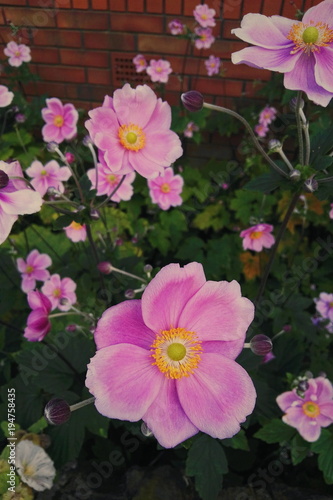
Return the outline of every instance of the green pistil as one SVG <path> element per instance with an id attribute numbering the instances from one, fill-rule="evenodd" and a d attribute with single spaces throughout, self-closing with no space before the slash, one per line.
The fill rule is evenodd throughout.
<path id="1" fill-rule="evenodd" d="M 174 361 L 179 361 L 181 360 L 185 357 L 186 353 L 186 349 L 183 344 L 179 343 L 172 343 L 167 349 L 167 353 L 169 357 L 170 358 Z"/>
<path id="2" fill-rule="evenodd" d="M 319 36 L 319 32 L 317 28 L 313 27 L 309 27 L 304 30 L 303 35 L 302 37 L 304 42 L 307 44 L 313 44 L 317 42 Z"/>

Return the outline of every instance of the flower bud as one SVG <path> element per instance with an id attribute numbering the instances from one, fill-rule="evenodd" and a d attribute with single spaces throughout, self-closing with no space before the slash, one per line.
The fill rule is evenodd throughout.
<path id="1" fill-rule="evenodd" d="M 68 299 L 65 297 L 64 297 L 60 299 L 59 304 L 65 306 L 63 305 L 68 305 L 70 303 Z"/>
<path id="2" fill-rule="evenodd" d="M 145 273 L 152 273 L 150 272 L 154 269 L 153 268 L 150 264 L 146 264 L 148 265 L 145 265 L 143 269 Z"/>
<path id="3" fill-rule="evenodd" d="M 93 208 L 90 212 L 90 216 L 92 220 L 99 220 L 100 218 L 100 214 L 98 210 L 94 209 Z"/>
<path id="4" fill-rule="evenodd" d="M 145 437 L 149 437 L 153 435 L 152 431 L 149 429 L 145 422 L 144 421 L 141 425 L 141 431 L 142 433 Z"/>
<path id="5" fill-rule="evenodd" d="M 3 188 L 4 188 L 8 185 L 9 181 L 9 177 L 8 177 L 7 173 L 2 170 L 0 170 L 0 189 Z"/>
<path id="6" fill-rule="evenodd" d="M 74 154 L 73 154 L 70 152 L 66 152 L 64 156 L 65 156 L 67 162 L 70 164 L 74 162 L 75 162 L 75 158 Z"/>
<path id="7" fill-rule="evenodd" d="M 297 388 L 297 390 L 301 392 L 305 392 L 309 387 L 309 384 L 307 380 L 301 380 L 298 385 Z"/>
<path id="8" fill-rule="evenodd" d="M 298 170 L 296 169 L 294 169 L 290 172 L 289 177 L 292 181 L 297 181 L 299 180 L 301 176 L 301 172 Z"/>
<path id="9" fill-rule="evenodd" d="M 124 243 L 123 242 L 122 238 L 116 238 L 115 242 L 116 246 L 120 246 Z"/>
<path id="10" fill-rule="evenodd" d="M 100 272 L 104 274 L 110 274 L 112 271 L 112 266 L 110 262 L 104 261 L 97 264 L 97 267 Z"/>
<path id="11" fill-rule="evenodd" d="M 280 152 L 278 151 L 282 150 L 282 145 L 280 141 L 276 139 L 271 139 L 270 141 L 269 139 L 268 145 L 269 149 L 273 152 Z"/>
<path id="12" fill-rule="evenodd" d="M 26 116 L 22 113 L 17 113 L 15 116 L 15 121 L 18 123 L 24 123 L 26 120 Z"/>
<path id="13" fill-rule="evenodd" d="M 129 289 L 125 291 L 125 297 L 128 299 L 132 299 L 135 297 L 135 293 L 134 290 L 130 289 Z"/>
<path id="14" fill-rule="evenodd" d="M 87 135 L 83 138 L 82 143 L 83 145 L 87 147 L 90 145 L 94 144 L 93 143 L 89 135 Z"/>
<path id="15" fill-rule="evenodd" d="M 76 331 L 77 329 L 77 325 L 75 324 L 70 324 L 66 326 L 65 329 L 68 332 L 72 333 Z"/>
<path id="16" fill-rule="evenodd" d="M 61 194 L 57 189 L 51 186 L 47 190 L 47 194 L 50 196 L 56 196 Z"/>
<path id="17" fill-rule="evenodd" d="M 257 355 L 263 356 L 271 352 L 273 345 L 271 339 L 267 336 L 262 334 L 258 334 L 253 337 L 250 342 L 250 347 L 253 353 Z"/>
<path id="18" fill-rule="evenodd" d="M 292 98 L 289 104 L 291 111 L 295 112 L 296 110 L 297 101 L 297 97 L 293 97 L 295 98 Z M 300 102 L 300 109 L 303 109 L 304 107 L 304 101 L 301 97 Z"/>
<path id="19" fill-rule="evenodd" d="M 52 141 L 53 142 L 49 142 L 46 146 L 47 150 L 52 153 L 56 151 L 58 148 L 58 144 L 56 142 Z"/>
<path id="20" fill-rule="evenodd" d="M 290 332 L 292 330 L 292 326 L 288 324 L 287 324 L 283 326 L 283 331 L 288 332 Z"/>
<path id="21" fill-rule="evenodd" d="M 184 106 L 187 110 L 191 112 L 195 112 L 200 111 L 203 107 L 203 105 L 204 101 L 203 96 L 200 92 L 196 91 L 189 91 L 187 92 L 182 94 L 181 97 L 182 102 Z"/>
<path id="22" fill-rule="evenodd" d="M 59 398 L 55 398 L 50 400 L 45 407 L 44 411 L 44 415 L 46 419 L 50 424 L 55 425 L 60 425 L 68 421 L 70 417 L 71 410 L 69 404 L 64 400 Z"/>
<path id="23" fill-rule="evenodd" d="M 310 178 L 306 180 L 304 184 L 305 189 L 309 192 L 312 193 L 318 189 L 318 182 L 314 178 Z"/>

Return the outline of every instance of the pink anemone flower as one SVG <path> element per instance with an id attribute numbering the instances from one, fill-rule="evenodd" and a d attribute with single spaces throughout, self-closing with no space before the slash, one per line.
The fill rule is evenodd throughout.
<path id="1" fill-rule="evenodd" d="M 276 400 L 279 407 L 285 414 L 281 419 L 290 426 L 296 428 L 305 441 L 312 442 L 317 441 L 320 436 L 322 427 L 327 427 L 333 423 L 333 387 L 329 380 L 323 377 L 318 377 L 307 381 L 309 386 L 302 397 L 297 394 L 296 388 L 291 391 L 286 392 L 278 396 Z"/>
<path id="2" fill-rule="evenodd" d="M 267 125 L 267 124 L 262 123 L 258 123 L 254 128 L 255 132 L 258 136 L 262 138 L 266 137 L 267 133 L 268 133 L 269 129 Z"/>
<path id="3" fill-rule="evenodd" d="M 192 138 L 193 137 L 193 133 L 199 131 L 199 127 L 192 121 L 190 121 L 186 126 L 186 127 L 183 132 L 184 136 L 188 138 Z"/>
<path id="4" fill-rule="evenodd" d="M 28 255 L 26 259 L 20 258 L 17 259 L 17 267 L 19 271 L 22 275 L 22 283 L 21 285 L 22 291 L 26 293 L 30 291 L 35 289 L 36 285 L 36 281 L 45 281 L 49 278 L 50 274 L 46 269 L 48 267 L 52 265 L 52 261 L 50 257 L 46 254 L 40 254 L 38 250 L 34 248 Z"/>
<path id="5" fill-rule="evenodd" d="M 143 420 L 161 445 L 167 448 L 173 447 L 201 431 L 219 439 L 230 438 L 239 431 L 240 425 L 253 410 L 256 397 L 255 388 L 248 374 L 235 360 L 243 348 L 246 331 L 253 319 L 254 313 L 253 303 L 241 296 L 239 283 L 206 281 L 202 265 L 198 263 L 191 263 L 182 268 L 177 264 L 170 264 L 163 268 L 146 287 L 141 300 L 126 301 L 106 310 L 99 321 L 95 333 L 97 352 L 88 366 L 86 385 L 96 399 L 95 404 L 98 411 L 109 418 L 133 421 Z"/>
<path id="6" fill-rule="evenodd" d="M 220 58 L 213 56 L 215 55 L 210 55 L 209 58 L 203 63 L 205 64 L 208 76 L 212 76 L 216 74 L 219 74 L 220 68 L 221 63 Z"/>
<path id="7" fill-rule="evenodd" d="M 74 242 L 85 241 L 87 237 L 86 225 L 85 224 L 81 224 L 74 221 L 70 224 L 70 225 L 64 228 L 66 235 L 70 240 Z"/>
<path id="8" fill-rule="evenodd" d="M 3 85 L 0 85 L 0 108 L 8 106 L 12 101 L 14 97 L 14 96 L 13 92 L 9 91 L 7 87 Z"/>
<path id="9" fill-rule="evenodd" d="M 100 155 L 111 172 L 122 175 L 136 171 L 145 178 L 155 178 L 183 154 L 180 140 L 177 134 L 170 130 L 171 122 L 171 109 L 169 104 L 159 99 L 150 87 L 146 85 L 140 85 L 133 89 L 126 83 L 122 89 L 115 90 L 113 98 L 106 96 L 104 100 L 103 106 L 89 112 L 90 119 L 85 124 L 95 145 L 100 149 Z"/>
<path id="10" fill-rule="evenodd" d="M 62 181 L 67 181 L 72 175 L 70 170 L 67 166 L 60 167 L 56 160 L 52 160 L 44 165 L 38 161 L 33 161 L 30 167 L 26 169 L 26 173 L 33 179 L 31 182 L 32 186 L 39 192 L 41 196 L 44 196 L 49 188 L 52 187 L 63 193 L 65 189 Z"/>
<path id="11" fill-rule="evenodd" d="M 321 292 L 318 299 L 317 297 L 315 300 L 316 304 L 316 308 L 317 310 L 324 319 L 328 319 L 333 322 L 333 293 L 329 293 Z"/>
<path id="12" fill-rule="evenodd" d="M 275 242 L 274 236 L 270 234 L 273 229 L 273 226 L 265 223 L 260 223 L 242 231 L 240 235 L 243 239 L 243 246 L 244 250 L 248 249 L 259 252 L 263 250 L 263 248 L 270 248 Z"/>
<path id="13" fill-rule="evenodd" d="M 27 325 L 24 332 L 24 336 L 27 340 L 32 341 L 41 341 L 47 334 L 51 328 L 51 324 L 48 317 L 52 307 L 50 300 L 44 295 L 38 291 L 30 291 L 28 294 L 28 303 L 32 310 L 28 317 L 27 321 Z"/>
<path id="14" fill-rule="evenodd" d="M 62 103 L 58 98 L 45 99 L 47 107 L 42 109 L 42 116 L 46 124 L 42 129 L 43 140 L 46 142 L 54 142 L 59 144 L 65 140 L 70 140 L 77 134 L 77 123 L 79 115 L 73 104 L 68 103 L 64 105 Z"/>
<path id="15" fill-rule="evenodd" d="M 145 58 L 142 54 L 138 54 L 138 55 L 134 57 L 132 61 L 136 68 L 136 72 L 139 73 L 147 69 L 148 64 Z"/>
<path id="16" fill-rule="evenodd" d="M 113 173 L 107 165 L 103 161 L 97 164 L 98 174 L 98 178 L 97 195 L 100 196 L 104 195 L 109 196 L 115 189 L 123 177 L 114 173 Z M 135 178 L 135 171 L 126 175 L 124 180 L 113 196 L 111 198 L 112 201 L 117 202 L 123 200 L 127 201 L 131 199 L 133 195 L 133 188 L 132 184 Z M 92 185 L 90 189 L 95 189 L 96 183 L 96 168 L 87 171 L 87 175 Z"/>
<path id="17" fill-rule="evenodd" d="M 52 305 L 52 310 L 56 308 L 62 311 L 66 311 L 70 310 L 72 304 L 76 302 L 77 298 L 75 292 L 77 284 L 70 278 L 65 278 L 61 279 L 59 274 L 54 274 L 46 281 L 41 289 L 42 293 L 47 296 L 50 301 Z"/>
<path id="18" fill-rule="evenodd" d="M 30 48 L 24 44 L 17 44 L 13 41 L 9 42 L 4 50 L 4 54 L 9 57 L 8 61 L 9 65 L 13 67 L 17 67 L 21 66 L 23 62 L 31 62 Z"/>
<path id="19" fill-rule="evenodd" d="M 273 121 L 275 120 L 277 112 L 276 108 L 268 106 L 267 106 L 260 112 L 259 117 L 259 123 L 267 126 L 268 125 Z"/>
<path id="20" fill-rule="evenodd" d="M 29 188 L 24 180 L 14 179 L 14 177 L 23 177 L 23 172 L 18 162 L 6 163 L 0 160 L 0 172 L 1 176 L 0 193 L 0 244 L 4 242 L 10 233 L 12 227 L 18 218 L 18 215 L 30 214 L 40 211 L 43 201 L 39 193 Z"/>
<path id="21" fill-rule="evenodd" d="M 216 23 L 214 19 L 216 12 L 215 10 L 210 8 L 207 4 L 202 4 L 204 5 L 198 4 L 195 8 L 193 12 L 195 19 L 201 26 L 205 28 L 208 27 L 213 27 L 217 24 Z"/>
<path id="22" fill-rule="evenodd" d="M 198 27 L 194 29 L 195 33 L 199 38 L 195 39 L 195 47 L 198 49 L 207 49 L 211 47 L 215 40 L 215 38 L 212 34 L 212 32 L 211 28 L 206 28 Z"/>
<path id="23" fill-rule="evenodd" d="M 253 44 L 255 47 L 248 47 L 232 54 L 232 63 L 237 64 L 245 63 L 250 66 L 284 73 L 284 85 L 286 89 L 304 91 L 309 99 L 322 106 L 326 107 L 333 96 L 333 81 L 331 77 L 333 68 L 333 0 L 326 0 L 309 9 L 304 15 L 302 21 L 291 20 L 277 15 L 269 17 L 259 14 L 248 14 L 244 16 L 240 28 L 233 29 L 232 33 L 244 41 Z"/>
<path id="24" fill-rule="evenodd" d="M 152 59 L 149 66 L 146 71 L 147 73 L 150 77 L 152 82 L 168 83 L 169 75 L 173 71 L 172 69 L 169 61 L 160 59 L 156 60 Z"/>
<path id="25" fill-rule="evenodd" d="M 182 22 L 177 19 L 173 19 L 168 25 L 168 27 L 172 35 L 179 35 L 183 34 L 184 30 L 184 26 Z"/>
<path id="26" fill-rule="evenodd" d="M 153 203 L 156 203 L 163 210 L 168 210 L 172 206 L 177 206 L 181 205 L 183 201 L 180 195 L 181 194 L 184 182 L 182 177 L 179 175 L 174 175 L 173 168 L 167 168 L 164 173 L 164 174 L 154 179 L 148 180 L 149 193 Z"/>

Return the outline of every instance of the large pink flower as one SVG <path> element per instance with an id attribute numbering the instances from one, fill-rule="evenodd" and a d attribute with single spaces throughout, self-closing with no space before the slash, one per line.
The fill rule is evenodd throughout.
<path id="1" fill-rule="evenodd" d="M 47 296 L 50 301 L 52 305 L 52 310 L 56 308 L 60 309 L 62 311 L 66 311 L 70 310 L 72 304 L 74 304 L 77 300 L 75 292 L 77 284 L 70 278 L 65 278 L 61 279 L 59 274 L 54 274 L 45 282 L 41 290 L 43 294 Z"/>
<path id="2" fill-rule="evenodd" d="M 42 109 L 42 116 L 46 124 L 42 129 L 43 140 L 46 142 L 56 142 L 58 145 L 66 139 L 68 140 L 73 138 L 77 132 L 78 113 L 73 104 L 68 103 L 64 105 L 62 103 L 58 98 L 45 99 L 47 107 Z"/>
<path id="3" fill-rule="evenodd" d="M 22 258 L 17 258 L 17 267 L 19 271 L 22 275 L 22 283 L 21 285 L 22 291 L 26 293 L 30 291 L 35 289 L 36 285 L 36 280 L 45 282 L 49 278 L 50 274 L 46 269 L 48 267 L 52 265 L 52 261 L 50 257 L 46 254 L 40 254 L 38 250 L 34 248 L 27 256 L 26 261 Z"/>
<path id="4" fill-rule="evenodd" d="M 106 310 L 99 321 L 95 333 L 97 352 L 89 364 L 86 382 L 87 387 L 96 398 L 95 405 L 100 413 L 111 418 L 133 421 L 143 419 L 163 447 L 173 447 L 200 431 L 221 439 L 233 436 L 239 431 L 240 425 L 253 410 L 256 396 L 252 380 L 246 372 L 235 360 L 243 348 L 246 331 L 254 316 L 254 305 L 241 295 L 239 283 L 206 281 L 202 265 L 197 263 L 191 263 L 182 268 L 177 264 L 170 264 L 163 268 L 147 286 L 141 300 L 126 301 Z"/>
<path id="5" fill-rule="evenodd" d="M 323 377 L 319 377 L 307 380 L 309 386 L 302 397 L 296 393 L 296 388 L 291 391 L 286 392 L 278 396 L 276 402 L 285 414 L 282 419 L 285 423 L 297 429 L 300 434 L 306 441 L 313 442 L 317 440 L 320 436 L 322 427 L 327 427 L 333 423 L 333 387 L 329 380 Z"/>
<path id="6" fill-rule="evenodd" d="M 0 108 L 8 106 L 12 101 L 14 97 L 14 96 L 13 92 L 10 92 L 6 86 L 2 85 L 0 85 Z"/>
<path id="7" fill-rule="evenodd" d="M 248 14 L 244 16 L 240 27 L 231 31 L 243 40 L 254 45 L 232 54 L 232 63 L 237 64 L 243 63 L 256 67 L 284 73 L 284 85 L 287 89 L 304 91 L 312 101 L 323 106 L 327 106 L 333 96 L 333 81 L 331 77 L 333 69 L 333 0 L 326 0 L 311 8 L 305 13 L 302 21 L 291 20 L 277 15 L 269 17 L 259 14 Z"/>
<path id="8" fill-rule="evenodd" d="M 101 196 L 104 195 L 109 196 L 115 189 L 123 177 L 114 173 L 113 173 L 107 165 L 103 161 L 97 164 L 98 174 L 98 178 L 97 195 Z M 127 201 L 130 200 L 133 194 L 133 188 L 132 184 L 135 178 L 135 172 L 126 175 L 126 176 L 120 187 L 118 188 L 116 192 L 111 198 L 112 201 L 117 202 L 123 200 Z M 91 169 L 87 171 L 87 175 L 92 184 L 91 189 L 95 189 L 96 183 L 96 169 Z"/>
<path id="9" fill-rule="evenodd" d="M 157 60 L 151 59 L 150 64 L 146 70 L 147 73 L 150 77 L 152 82 L 156 82 L 167 83 L 169 78 L 169 74 L 173 71 L 172 69 L 169 61 L 161 59 Z"/>
<path id="10" fill-rule="evenodd" d="M 214 19 L 216 12 L 215 10 L 210 8 L 207 4 L 202 4 L 204 5 L 198 4 L 195 8 L 193 12 L 195 19 L 201 26 L 205 28 L 208 27 L 213 27 L 217 24 L 216 23 Z"/>
<path id="11" fill-rule="evenodd" d="M 32 310 L 28 317 L 27 321 L 27 325 L 24 332 L 24 336 L 27 340 L 32 341 L 41 341 L 47 334 L 51 328 L 51 324 L 49 320 L 49 314 L 51 310 L 52 306 L 50 300 L 44 295 L 38 291 L 30 291 L 28 294 L 28 303 Z"/>
<path id="12" fill-rule="evenodd" d="M 275 242 L 274 236 L 270 234 L 273 229 L 273 226 L 265 223 L 260 223 L 242 231 L 240 235 L 243 239 L 243 246 L 244 250 L 248 249 L 259 252 L 264 248 L 270 248 Z"/>
<path id="13" fill-rule="evenodd" d="M 4 54 L 9 57 L 8 61 L 9 65 L 14 66 L 12 67 L 17 67 L 21 66 L 23 62 L 27 62 L 31 61 L 30 48 L 24 44 L 16 44 L 16 42 L 12 41 L 9 42 L 4 50 Z"/>
<path id="14" fill-rule="evenodd" d="M 0 160 L 1 187 L 0 185 L 0 244 L 4 242 L 8 236 L 14 223 L 18 219 L 18 215 L 31 214 L 39 211 L 42 205 L 43 201 L 39 193 L 27 187 L 27 185 L 24 180 L 11 179 L 11 177 L 23 177 L 23 172 L 18 162 L 6 163 Z"/>
<path id="15" fill-rule="evenodd" d="M 184 182 L 182 177 L 179 175 L 174 175 L 173 168 L 167 168 L 163 174 L 156 178 L 148 181 L 149 193 L 153 203 L 156 203 L 163 210 L 168 210 L 172 206 L 177 206 L 181 205 L 183 201 L 180 195 L 181 194 Z"/>
<path id="16" fill-rule="evenodd" d="M 45 164 L 45 166 L 40 162 L 36 160 L 32 162 L 31 166 L 25 172 L 33 179 L 31 182 L 32 186 L 39 192 L 41 196 L 44 196 L 49 188 L 52 187 L 63 193 L 64 189 L 63 181 L 67 181 L 71 176 L 71 172 L 69 168 L 65 166 L 61 168 L 56 160 L 52 160 Z"/>
<path id="17" fill-rule="evenodd" d="M 106 96 L 102 107 L 97 108 L 89 112 L 91 119 L 86 122 L 86 126 L 94 143 L 98 147 L 105 162 L 112 172 L 122 175 L 135 171 L 147 178 L 154 178 L 164 171 L 164 168 L 169 166 L 183 154 L 180 140 L 177 134 L 170 130 L 171 122 L 171 109 L 169 104 L 157 98 L 152 89 L 146 85 L 140 85 L 133 89 L 126 83 L 122 89 L 115 90 L 113 98 Z"/>
<path id="18" fill-rule="evenodd" d="M 320 293 L 319 298 L 315 298 L 316 308 L 317 310 L 321 315 L 324 319 L 329 319 L 332 323 L 333 321 L 333 293 L 329 293 L 324 292 Z"/>

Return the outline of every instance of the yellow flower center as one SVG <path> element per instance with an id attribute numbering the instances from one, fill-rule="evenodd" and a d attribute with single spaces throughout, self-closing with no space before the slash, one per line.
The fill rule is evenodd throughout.
<path id="1" fill-rule="evenodd" d="M 58 288 L 56 288 L 53 292 L 53 296 L 56 297 L 56 298 L 61 296 L 61 290 Z"/>
<path id="2" fill-rule="evenodd" d="M 110 174 L 106 176 L 106 178 L 109 184 L 112 186 L 116 184 L 118 184 L 118 178 L 117 176 L 113 174 Z"/>
<path id="3" fill-rule="evenodd" d="M 295 43 L 295 47 L 291 52 L 291 54 L 295 54 L 300 50 L 308 54 L 315 51 L 319 52 L 321 47 L 327 47 L 333 40 L 333 30 L 329 28 L 328 24 L 320 22 L 313 25 L 305 24 L 301 22 L 293 25 L 287 37 L 287 38 Z"/>
<path id="4" fill-rule="evenodd" d="M 262 231 L 255 231 L 251 233 L 250 236 L 251 239 L 258 239 L 262 237 L 263 233 Z"/>
<path id="5" fill-rule="evenodd" d="M 145 135 L 142 129 L 138 126 L 130 123 L 129 125 L 123 125 L 119 127 L 118 134 L 119 138 L 122 145 L 127 149 L 133 151 L 139 151 L 144 147 L 145 143 Z"/>
<path id="6" fill-rule="evenodd" d="M 207 20 L 208 18 L 209 17 L 205 14 L 202 14 L 201 17 L 202 20 Z"/>
<path id="7" fill-rule="evenodd" d="M 201 343 L 197 338 L 196 334 L 183 328 L 171 328 L 170 330 L 162 331 L 157 335 L 155 340 L 151 347 L 152 355 L 155 361 L 152 364 L 157 366 L 159 369 L 167 378 L 176 379 L 190 376 L 197 367 L 201 359 L 200 353 L 202 350 Z"/>
<path id="8" fill-rule="evenodd" d="M 47 175 L 47 171 L 44 169 L 39 173 L 43 176 Z"/>
<path id="9" fill-rule="evenodd" d="M 28 464 L 24 464 L 23 475 L 26 476 L 31 476 L 35 475 L 36 471 L 35 469 L 32 465 Z"/>
<path id="10" fill-rule="evenodd" d="M 16 51 L 15 54 L 16 57 L 20 57 L 21 55 L 20 51 Z"/>
<path id="11" fill-rule="evenodd" d="M 74 221 L 70 224 L 70 227 L 75 230 L 79 230 L 82 229 L 83 225 L 81 225 L 81 224 Z"/>
<path id="12" fill-rule="evenodd" d="M 320 414 L 320 409 L 318 405 L 312 401 L 306 401 L 302 406 L 303 411 L 305 414 L 307 416 L 311 418 L 315 418 L 319 416 Z"/>
<path id="13" fill-rule="evenodd" d="M 165 193 L 169 193 L 171 190 L 170 185 L 167 183 L 163 183 L 160 188 L 161 192 Z"/>
<path id="14" fill-rule="evenodd" d="M 56 115 L 54 118 L 53 122 L 55 126 L 60 128 L 61 127 L 62 127 L 64 123 L 64 120 L 63 116 L 59 115 Z"/>
<path id="15" fill-rule="evenodd" d="M 333 301 L 329 303 L 329 307 L 332 308 L 333 308 Z"/>
<path id="16" fill-rule="evenodd" d="M 24 272 L 29 273 L 30 273 L 34 270 L 33 266 L 29 265 L 26 267 L 26 271 Z"/>

